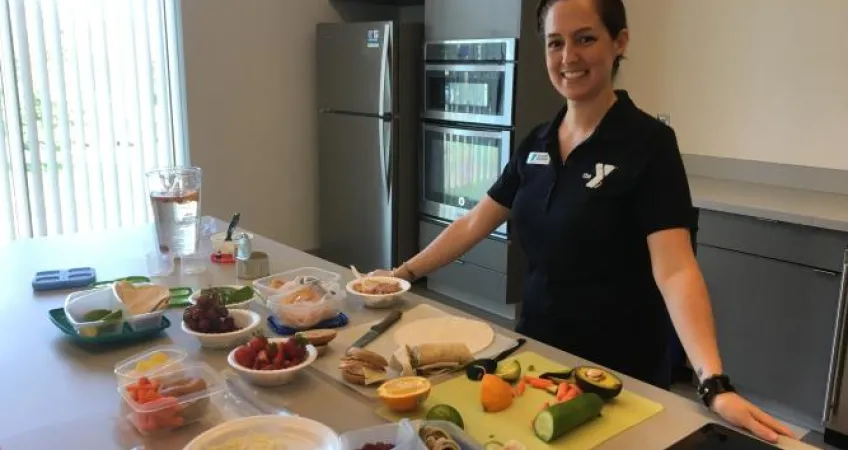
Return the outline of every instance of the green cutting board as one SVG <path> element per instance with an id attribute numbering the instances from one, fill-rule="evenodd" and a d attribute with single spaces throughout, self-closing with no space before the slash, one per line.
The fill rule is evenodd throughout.
<path id="1" fill-rule="evenodd" d="M 533 419 L 544 403 L 553 399 L 551 394 L 528 386 L 524 395 L 515 398 L 511 407 L 498 413 L 485 413 L 479 401 L 480 383 L 468 380 L 465 376 L 459 376 L 434 386 L 428 398 L 416 413 L 405 415 L 394 413 L 381 405 L 376 411 L 378 415 L 390 421 L 396 421 L 404 417 L 416 419 L 423 418 L 429 408 L 437 404 L 449 404 L 458 410 L 463 418 L 466 432 L 481 444 L 494 440 L 502 443 L 514 439 L 525 445 L 528 450 L 536 449 L 545 450 L 551 449 L 586 450 L 596 447 L 612 437 L 644 421 L 662 410 L 662 405 L 635 394 L 625 388 L 620 395 L 605 405 L 600 417 L 578 427 L 549 445 L 535 437 L 531 425 Z M 544 372 L 566 370 L 566 367 L 531 352 L 524 352 L 512 358 L 520 362 L 523 375 L 539 375 Z"/>

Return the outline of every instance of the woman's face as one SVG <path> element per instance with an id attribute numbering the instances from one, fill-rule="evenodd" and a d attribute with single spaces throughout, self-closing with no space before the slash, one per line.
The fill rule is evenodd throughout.
<path id="1" fill-rule="evenodd" d="M 596 8 L 595 0 L 561 0 L 554 3 L 547 13 L 544 24 L 547 70 L 552 84 L 559 93 L 571 101 L 584 101 L 593 98 L 612 87 L 612 70 L 615 59 L 625 51 L 628 39 L 627 29 L 622 31 L 614 41 L 603 24 Z"/>

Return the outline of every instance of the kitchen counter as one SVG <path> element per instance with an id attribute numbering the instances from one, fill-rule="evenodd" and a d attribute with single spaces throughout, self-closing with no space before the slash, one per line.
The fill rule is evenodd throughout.
<path id="1" fill-rule="evenodd" d="M 187 349 L 191 357 L 208 363 L 218 370 L 226 368 L 226 352 L 201 349 L 195 340 L 180 330 L 180 309 L 167 312 L 172 325 L 162 337 L 126 347 L 110 348 L 84 348 L 73 343 L 50 323 L 47 311 L 61 306 L 67 292 L 33 294 L 29 284 L 32 275 L 39 270 L 85 266 L 95 267 L 101 280 L 146 273 L 144 254 L 153 244 L 151 227 L 15 242 L 4 249 L 5 264 L 0 279 L 4 292 L 0 305 L 0 327 L 4 338 L 0 344 L 0 389 L 3 406 L 0 410 L 0 448 L 7 450 L 58 448 L 123 448 L 178 449 L 201 430 L 190 427 L 155 440 L 143 441 L 120 416 L 120 402 L 112 367 L 120 360 L 155 345 L 174 344 Z M 377 425 L 384 422 L 372 412 L 376 404 L 344 386 L 331 381 L 315 371 L 305 371 L 292 385 L 262 390 L 268 402 L 286 406 L 296 413 L 322 422 L 340 432 Z M 626 388 L 662 404 L 665 408 L 660 414 L 604 443 L 599 449 L 653 450 L 665 448 L 716 417 L 697 404 L 677 395 L 623 376 Z M 303 266 L 312 266 L 337 271 L 349 280 L 348 270 L 257 235 L 253 248 L 269 253 L 272 273 Z M 188 285 L 196 288 L 212 284 L 230 284 L 236 282 L 234 266 L 211 265 L 205 273 L 191 276 L 173 275 L 163 281 L 171 285 Z M 524 348 L 568 365 L 586 363 L 574 356 L 531 340 Z M 354 325 L 378 318 L 385 314 L 346 302 L 345 310 Z M 420 303 L 429 303 L 457 315 L 468 315 L 415 294 L 406 294 L 404 308 L 410 308 Z M 784 439 L 781 448 L 813 448 L 797 441 Z M 497 333 L 515 336 L 512 332 L 494 325 Z"/>
<path id="2" fill-rule="evenodd" d="M 689 182 L 694 205 L 699 208 L 744 215 L 760 218 L 839 231 L 848 232 L 848 196 L 839 194 L 753 183 L 697 176 L 689 176 Z"/>

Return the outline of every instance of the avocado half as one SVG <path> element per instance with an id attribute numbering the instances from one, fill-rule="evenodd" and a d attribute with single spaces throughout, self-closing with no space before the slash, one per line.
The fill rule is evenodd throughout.
<path id="1" fill-rule="evenodd" d="M 623 387 L 622 381 L 614 375 L 608 371 L 597 367 L 585 366 L 581 366 L 574 369 L 574 378 L 577 385 L 583 392 L 590 393 L 595 393 L 605 400 L 609 400 L 619 395 Z"/>

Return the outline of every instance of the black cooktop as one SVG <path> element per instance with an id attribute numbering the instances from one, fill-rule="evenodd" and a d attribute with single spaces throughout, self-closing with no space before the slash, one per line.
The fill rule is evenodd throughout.
<path id="1" fill-rule="evenodd" d="M 772 450 L 778 447 L 776 447 L 747 435 L 719 424 L 711 423 L 702 427 L 671 446 L 668 450 Z"/>

